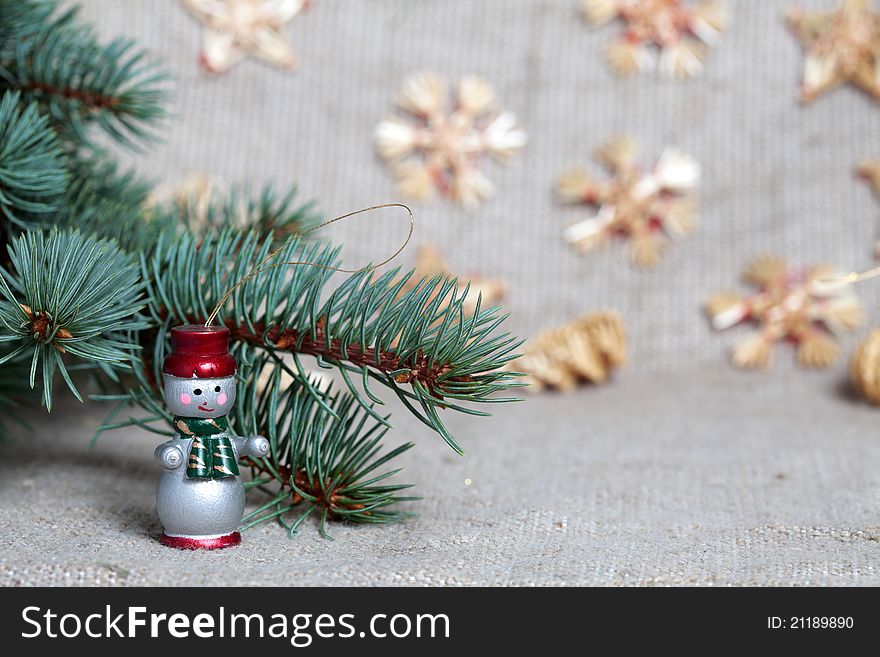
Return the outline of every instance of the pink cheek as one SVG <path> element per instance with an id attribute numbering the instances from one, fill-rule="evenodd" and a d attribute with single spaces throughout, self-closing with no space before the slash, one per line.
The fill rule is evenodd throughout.
<path id="1" fill-rule="evenodd" d="M 228 400 L 226 393 L 221 392 L 217 397 L 217 402 L 220 406 L 221 405 L 225 404 Z"/>
<path id="2" fill-rule="evenodd" d="M 190 395 L 185 393 L 182 393 L 179 398 L 180 403 L 184 405 L 189 405 L 192 403 L 192 399 Z"/>

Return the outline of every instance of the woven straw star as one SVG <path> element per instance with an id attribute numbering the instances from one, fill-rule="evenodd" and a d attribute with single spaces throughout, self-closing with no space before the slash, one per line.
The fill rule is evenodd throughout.
<path id="1" fill-rule="evenodd" d="M 627 357 L 626 337 L 622 320 L 618 314 L 613 312 L 599 312 L 579 319 L 563 326 L 543 331 L 524 345 L 522 355 L 507 365 L 505 369 L 526 374 L 525 382 L 529 384 L 528 391 L 537 392 L 550 387 L 564 392 L 573 389 L 581 382 L 600 383 L 606 380 L 613 370 L 625 364 Z"/>
<path id="2" fill-rule="evenodd" d="M 765 256 L 755 260 L 748 265 L 743 276 L 745 282 L 758 289 L 752 295 L 726 294 L 711 297 L 707 305 L 713 328 L 721 330 L 742 322 L 751 322 L 757 326 L 757 331 L 737 345 L 733 352 L 733 364 L 743 368 L 765 368 L 771 363 L 771 348 L 774 343 L 785 340 L 796 343 L 798 361 L 806 367 L 827 367 L 835 361 L 841 351 L 834 335 L 857 328 L 865 320 L 862 306 L 849 285 L 823 290 L 819 281 L 837 273 L 834 269 L 823 265 L 798 268 L 789 267 L 784 258 Z"/>
<path id="3" fill-rule="evenodd" d="M 688 0 L 582 0 L 583 11 L 591 25 L 602 25 L 618 18 L 626 24 L 623 34 L 606 49 L 606 56 L 613 69 L 621 75 L 630 75 L 655 68 L 653 46 L 659 50 L 659 70 L 667 76 L 683 78 L 697 74 L 702 71 L 708 45 L 712 44 L 729 21 L 725 5 L 715 0 L 692 2 Z"/>
<path id="4" fill-rule="evenodd" d="M 860 344 L 854 353 L 850 368 L 851 379 L 858 391 L 871 403 L 875 405 L 880 405 L 880 329 L 874 328 Z"/>
<path id="5" fill-rule="evenodd" d="M 296 56 L 281 29 L 308 5 L 309 0 L 183 0 L 184 6 L 205 26 L 205 30 L 200 60 L 205 69 L 213 73 L 225 72 L 244 57 L 250 55 L 287 70 L 296 69 Z"/>
<path id="6" fill-rule="evenodd" d="M 596 214 L 567 228 L 563 238 L 581 251 L 588 251 L 616 236 L 630 238 L 633 260 L 642 267 L 656 264 L 670 237 L 682 236 L 692 231 L 696 220 L 696 202 L 693 192 L 700 178 L 700 167 L 692 158 L 674 149 L 665 149 L 655 167 L 644 171 L 637 163 L 637 146 L 629 137 L 618 137 L 599 149 L 597 155 L 611 173 L 611 179 L 598 183 L 582 168 L 565 173 L 556 184 L 557 195 L 562 202 L 586 204 L 599 208 Z"/>
<path id="7" fill-rule="evenodd" d="M 516 126 L 516 120 L 512 113 L 500 110 L 492 87 L 482 78 L 471 76 L 463 78 L 450 93 L 446 80 L 430 73 L 419 73 L 405 79 L 397 104 L 407 114 L 407 118 L 393 118 L 380 122 L 375 131 L 378 152 L 391 166 L 397 178 L 400 192 L 412 198 L 427 200 L 436 190 L 468 208 L 474 208 L 494 194 L 495 187 L 480 169 L 487 156 L 503 162 L 526 144 L 526 133 Z"/>
<path id="8" fill-rule="evenodd" d="M 830 13 L 808 12 L 798 7 L 793 7 L 788 11 L 787 20 L 796 37 L 801 41 L 806 52 L 801 96 L 804 102 L 809 102 L 823 93 L 849 81 L 863 90 L 876 100 L 880 100 L 880 14 L 870 11 L 870 0 L 842 0 L 838 9 Z"/>

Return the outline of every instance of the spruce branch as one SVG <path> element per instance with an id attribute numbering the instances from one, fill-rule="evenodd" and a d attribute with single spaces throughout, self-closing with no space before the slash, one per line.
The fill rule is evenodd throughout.
<path id="1" fill-rule="evenodd" d="M 300 356 L 313 355 L 321 366 L 337 367 L 353 396 L 373 418 L 382 421 L 372 407 L 383 402 L 371 389 L 371 378 L 391 389 L 415 416 L 438 433 L 457 453 L 462 451 L 440 418 L 440 409 L 452 409 L 475 415 L 489 414 L 462 404 L 512 401 L 494 395 L 515 386 L 517 374 L 499 369 L 514 358 L 520 343 L 506 333 L 494 334 L 504 318 L 496 308 L 477 310 L 469 316 L 463 311 L 468 289 L 459 291 L 457 280 L 439 276 L 401 292 L 409 277 L 393 270 L 375 278 L 366 269 L 351 275 L 321 302 L 333 269 L 339 267 L 338 249 L 318 243 L 309 244 L 292 237 L 277 257 L 277 262 L 291 261 L 310 264 L 266 270 L 234 291 L 223 306 L 217 319 L 230 329 L 232 344 L 292 355 L 296 371 L 316 400 L 320 393 L 310 384 Z M 254 232 L 243 234 L 228 229 L 208 234 L 200 240 L 186 235 L 170 239 L 163 235 L 151 258 L 141 257 L 152 319 L 159 328 L 174 323 L 202 323 L 228 290 L 268 255 L 273 243 Z M 152 365 L 157 382 L 164 353 L 159 352 Z M 356 373 L 360 386 L 352 380 L 351 373 Z"/>
<path id="2" fill-rule="evenodd" d="M 57 0 L 0 0 L 0 45 L 7 44 L 13 40 L 29 37 L 41 31 L 50 20 L 51 16 L 57 11 Z"/>
<path id="3" fill-rule="evenodd" d="M 320 217 L 315 210 L 315 201 L 307 201 L 303 204 L 297 203 L 298 189 L 295 185 L 291 186 L 283 193 L 278 193 L 270 183 L 263 187 L 256 198 L 251 198 L 246 188 L 234 189 L 230 202 L 237 205 L 242 202 L 245 211 L 243 215 L 245 219 L 244 226 L 256 230 L 264 237 L 271 236 L 275 241 L 280 242 L 287 238 L 309 231 L 318 224 Z M 246 202 L 236 200 L 240 197 L 250 197 Z"/>
<path id="4" fill-rule="evenodd" d="M 8 247 L 13 273 L 0 267 L 0 342 L 9 344 L 11 348 L 0 360 L 0 365 L 26 354 L 30 359 L 29 387 L 35 388 L 37 372 L 41 372 L 44 404 L 51 410 L 53 377 L 57 371 L 77 398 L 81 399 L 63 359 L 64 355 L 95 365 L 112 378 L 117 378 L 114 369 L 127 369 L 136 345 L 128 340 L 127 335 L 146 325 L 139 313 L 144 304 L 137 265 L 112 242 L 83 236 L 78 232 L 53 229 L 48 234 L 39 231 L 27 232 L 14 240 Z"/>
<path id="5" fill-rule="evenodd" d="M 40 115 L 35 104 L 20 109 L 20 94 L 16 92 L 5 92 L 0 99 L 0 220 L 8 220 L 21 227 L 31 226 L 34 219 L 47 216 L 59 207 L 67 180 L 62 151 L 55 133 L 49 129 L 46 117 Z"/>
<path id="6" fill-rule="evenodd" d="M 86 234 L 115 240 L 122 249 L 129 252 L 137 252 L 151 249 L 158 240 L 158 235 L 164 231 L 174 232 L 179 228 L 177 219 L 168 212 L 160 212 L 150 207 L 149 198 L 152 191 L 151 183 L 139 177 L 132 171 L 119 172 L 117 164 L 107 156 L 98 156 L 88 159 L 73 157 L 68 161 L 70 180 L 61 210 L 52 217 L 55 226 L 76 228 Z"/>
<path id="7" fill-rule="evenodd" d="M 174 235 L 187 231 L 195 235 L 202 235 L 218 228 L 229 226 L 244 230 L 255 230 L 261 235 L 279 243 L 288 237 L 299 234 L 315 226 L 318 221 L 313 202 L 297 202 L 297 189 L 294 185 L 281 195 L 270 185 L 266 185 L 256 194 L 251 193 L 247 185 L 235 186 L 227 195 L 211 190 L 203 197 L 184 190 L 169 199 L 158 199 L 151 183 L 130 171 L 120 172 L 116 163 L 103 153 L 91 158 L 71 157 L 68 163 L 70 181 L 61 208 L 51 217 L 54 225 L 75 227 L 88 234 L 116 240 L 122 249 L 130 252 L 151 253 L 162 233 Z"/>
<path id="8" fill-rule="evenodd" d="M 271 355 L 263 354 L 247 360 L 241 382 L 235 420 L 241 431 L 248 431 L 269 437 L 270 453 L 265 459 L 247 459 L 253 477 L 248 487 L 260 489 L 269 499 L 243 519 L 243 529 L 274 519 L 292 535 L 306 518 L 315 512 L 320 516 L 319 532 L 327 539 L 326 521 L 336 519 L 360 523 L 380 524 L 399 521 L 410 516 L 409 512 L 388 508 L 399 503 L 419 499 L 399 494 L 412 486 L 388 482 L 400 469 L 382 470 L 386 464 L 412 447 L 412 443 L 407 443 L 383 454 L 381 441 L 389 428 L 369 418 L 351 394 L 329 390 L 320 393 L 320 403 L 298 380 L 288 381 Z"/>
<path id="9" fill-rule="evenodd" d="M 0 90 L 19 90 L 25 102 L 37 102 L 63 136 L 76 144 L 91 145 L 93 140 L 87 128 L 96 125 L 118 142 L 133 147 L 150 139 L 152 126 L 165 117 L 166 75 L 147 59 L 144 51 L 136 49 L 132 41 L 120 38 L 103 45 L 99 43 L 92 28 L 76 21 L 77 8 L 66 11 L 57 18 L 45 17 L 43 3 L 33 11 L 42 17 L 42 29 L 27 34 L 18 29 L 0 45 Z M 5 5 L 17 0 L 2 0 Z"/>

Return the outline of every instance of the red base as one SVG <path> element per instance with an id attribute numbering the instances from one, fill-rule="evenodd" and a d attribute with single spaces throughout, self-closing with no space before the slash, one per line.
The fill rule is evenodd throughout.
<path id="1" fill-rule="evenodd" d="M 238 545 L 241 541 L 241 534 L 237 531 L 227 535 L 214 538 L 207 538 L 203 539 L 197 538 L 174 536 L 169 536 L 163 533 L 160 539 L 162 544 L 171 547 L 181 549 L 204 549 L 208 550 L 217 549 Z"/>

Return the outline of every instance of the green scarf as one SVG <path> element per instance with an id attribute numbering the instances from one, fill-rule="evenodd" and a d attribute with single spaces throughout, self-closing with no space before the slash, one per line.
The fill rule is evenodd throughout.
<path id="1" fill-rule="evenodd" d="M 207 419 L 184 417 L 175 417 L 173 423 L 183 439 L 192 438 L 186 474 L 186 478 L 203 479 L 216 479 L 240 475 L 231 441 L 227 436 L 212 437 L 228 431 L 229 425 L 225 415 L 214 419 Z"/>

